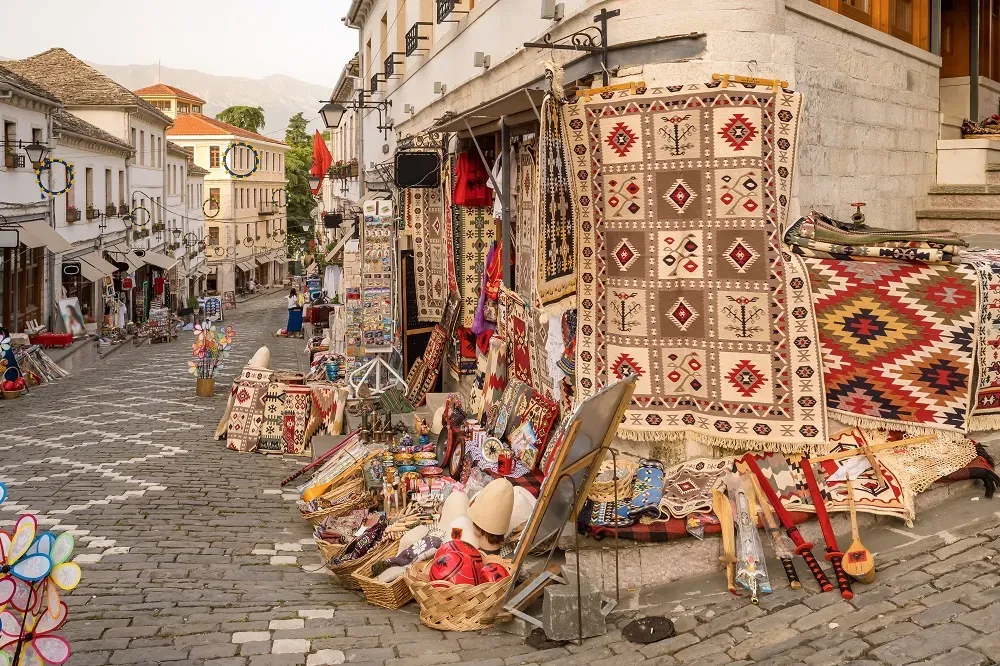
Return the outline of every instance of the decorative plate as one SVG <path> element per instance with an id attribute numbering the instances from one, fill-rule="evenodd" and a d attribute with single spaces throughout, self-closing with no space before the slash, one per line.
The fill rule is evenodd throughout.
<path id="1" fill-rule="evenodd" d="M 505 448 L 499 438 L 491 437 L 486 439 L 481 449 L 482 456 L 488 463 L 497 463 L 500 452 Z"/>

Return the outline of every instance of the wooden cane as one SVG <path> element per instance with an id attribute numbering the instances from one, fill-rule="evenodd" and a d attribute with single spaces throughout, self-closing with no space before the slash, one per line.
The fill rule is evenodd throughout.
<path id="1" fill-rule="evenodd" d="M 735 566 L 736 562 L 735 543 L 735 525 L 733 521 L 732 508 L 729 500 L 725 493 L 718 489 L 713 489 L 713 509 L 720 522 L 723 545 L 723 554 L 720 558 L 726 565 L 727 586 L 730 592 L 736 596 L 740 596 L 735 583 Z"/>

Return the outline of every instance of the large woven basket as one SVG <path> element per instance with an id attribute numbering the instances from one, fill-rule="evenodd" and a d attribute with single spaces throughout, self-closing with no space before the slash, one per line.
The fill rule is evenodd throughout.
<path id="1" fill-rule="evenodd" d="M 420 606 L 420 619 L 426 626 L 443 631 L 475 631 L 491 626 L 496 607 L 502 602 L 514 578 L 510 576 L 498 582 L 478 585 L 441 585 L 441 581 L 434 582 L 441 587 L 435 587 L 428 578 L 428 571 L 434 560 L 411 565 L 404 576 L 413 596 Z M 486 555 L 482 557 L 484 564 L 492 562 L 499 563 L 509 570 L 512 562 L 499 557 Z"/>
<path id="2" fill-rule="evenodd" d="M 637 466 L 631 462 L 619 460 L 617 464 L 617 473 L 613 474 L 613 461 L 605 460 L 602 464 L 597 478 L 592 484 L 588 494 L 588 498 L 597 502 L 615 502 L 617 488 L 617 499 L 619 500 L 631 497 L 631 490 L 634 476 Z"/>
<path id="3" fill-rule="evenodd" d="M 387 541 L 377 545 L 363 557 L 338 565 L 329 565 L 328 567 L 332 574 L 338 578 L 342 587 L 351 590 L 362 590 L 361 586 L 353 574 L 366 565 L 370 565 L 376 561 L 393 555 L 387 554 L 398 545 L 396 541 Z"/>
<path id="4" fill-rule="evenodd" d="M 322 508 L 309 512 L 302 512 L 300 516 L 314 526 L 327 517 L 339 517 L 347 514 L 356 509 L 369 508 L 375 506 L 375 500 L 364 488 L 363 478 L 359 477 L 352 477 L 318 498 L 317 502 Z"/>
<path id="5" fill-rule="evenodd" d="M 324 540 L 314 536 L 314 540 L 321 555 L 322 560 L 324 564 L 328 562 L 341 553 L 346 546 L 342 544 L 335 544 Z"/>
<path id="6" fill-rule="evenodd" d="M 398 554 L 398 540 L 381 557 L 371 560 L 355 571 L 354 577 L 359 584 L 368 602 L 377 606 L 394 610 L 400 608 L 414 598 L 407 584 L 405 574 L 400 576 L 394 581 L 390 583 L 385 583 L 372 576 L 373 567 L 378 562 Z"/>

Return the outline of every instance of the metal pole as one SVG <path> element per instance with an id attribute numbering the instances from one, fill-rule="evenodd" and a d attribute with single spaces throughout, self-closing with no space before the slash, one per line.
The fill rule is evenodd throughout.
<path id="1" fill-rule="evenodd" d="M 980 25 L 980 0 L 970 0 L 970 33 L 969 37 L 970 49 L 970 66 L 969 83 L 970 87 L 969 100 L 969 118 L 975 122 L 979 121 L 979 87 Z"/>
<path id="2" fill-rule="evenodd" d="M 495 194 L 501 196 L 502 212 L 501 239 L 503 276 L 503 282 L 506 287 L 513 288 L 513 277 L 511 267 L 512 250 L 510 184 L 511 177 L 510 142 L 510 132 L 506 120 L 502 117 L 501 122 L 501 177 L 502 191 Z M 519 257 L 515 260 L 524 260 Z"/>
<path id="3" fill-rule="evenodd" d="M 930 35 L 930 48 L 932 53 L 939 56 L 941 55 L 941 0 L 931 0 Z"/>

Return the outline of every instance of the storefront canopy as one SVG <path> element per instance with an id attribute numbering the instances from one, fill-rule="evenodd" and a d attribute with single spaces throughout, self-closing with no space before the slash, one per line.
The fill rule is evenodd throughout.
<path id="1" fill-rule="evenodd" d="M 244 259 L 237 262 L 237 267 L 241 270 L 245 272 L 250 272 L 255 267 L 255 262 L 251 259 Z"/>
<path id="2" fill-rule="evenodd" d="M 171 257 L 154 251 L 145 250 L 137 252 L 134 250 L 130 253 L 130 263 L 133 258 L 143 263 L 165 270 L 169 270 L 179 261 Z"/>
<path id="3" fill-rule="evenodd" d="M 254 256 L 254 259 L 257 265 L 263 265 L 270 262 L 269 252 L 264 254 L 259 254 Z"/>
<path id="4" fill-rule="evenodd" d="M 19 223 L 15 226 L 19 234 L 19 242 L 30 248 L 45 247 L 54 253 L 60 253 L 68 251 L 73 247 L 60 234 L 50 227 L 45 220 L 33 220 Z"/>
<path id="5" fill-rule="evenodd" d="M 81 263 L 81 271 L 87 279 L 96 282 L 103 279 L 106 276 L 110 276 L 117 270 L 115 266 L 105 260 L 101 257 L 100 253 L 95 251 L 78 257 Z"/>
<path id="6" fill-rule="evenodd" d="M 81 261 L 80 266 L 80 272 L 84 278 L 91 282 L 98 282 L 103 280 L 103 274 L 95 268 L 86 263 Z"/>

